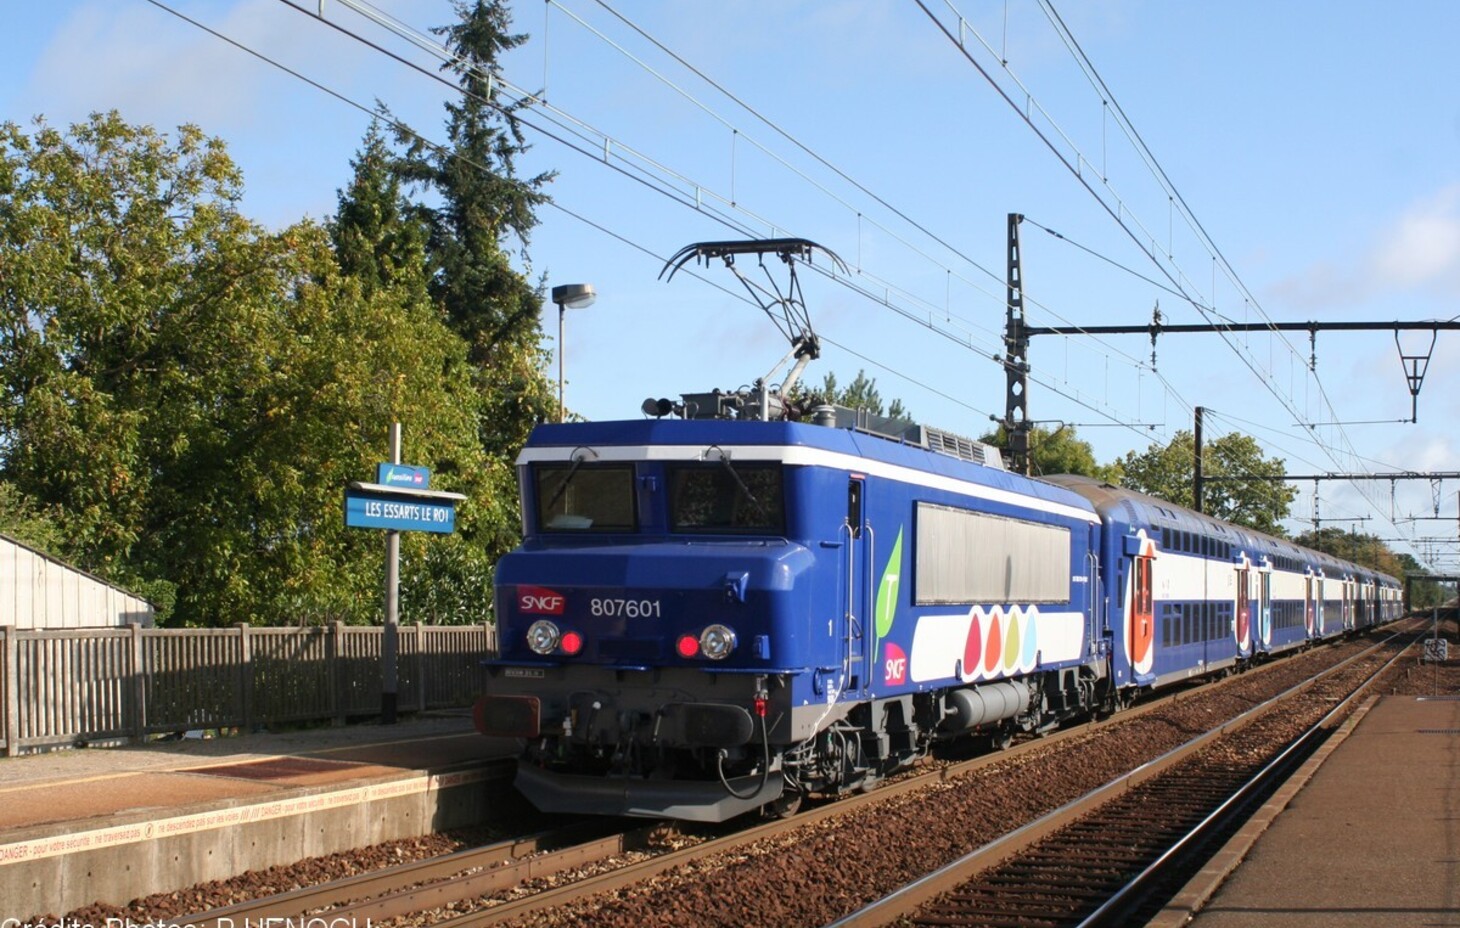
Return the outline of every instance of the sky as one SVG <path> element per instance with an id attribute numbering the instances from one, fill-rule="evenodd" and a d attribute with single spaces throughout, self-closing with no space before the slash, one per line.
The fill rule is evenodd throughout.
<path id="1" fill-rule="evenodd" d="M 847 383 L 862 369 L 924 423 L 977 438 L 1003 413 L 1002 337 L 1008 213 L 1020 213 L 1022 276 L 1030 325 L 1145 325 L 1158 308 L 1166 323 L 1454 320 L 1460 309 L 1460 3 L 1404 0 L 1378 7 L 1350 0 L 1081 0 L 600 0 L 513 2 L 513 27 L 528 38 L 505 62 L 506 96 L 532 95 L 519 173 L 557 172 L 519 267 L 535 282 L 594 284 L 597 303 L 565 315 L 566 404 L 587 419 L 637 418 L 643 399 L 780 381 L 787 342 L 719 261 L 662 279 L 665 260 L 691 242 L 764 237 L 808 238 L 839 256 L 847 271 L 819 253 L 799 281 L 823 351 L 805 378 Z M 331 215 L 377 100 L 419 135 L 440 142 L 451 88 L 432 78 L 440 59 L 367 15 L 355 0 L 164 0 L 199 23 L 335 92 L 329 94 L 145 0 L 9 0 L 0 46 L 0 120 L 64 126 L 105 109 L 169 132 L 188 122 L 224 140 L 245 174 L 244 213 L 272 229 Z M 1314 370 L 1308 334 L 1162 335 L 1153 349 L 1146 335 L 1033 338 L 1028 418 L 1073 428 L 1105 462 L 1192 428 L 1193 406 L 1206 407 L 1205 436 L 1248 433 L 1293 474 L 1460 470 L 1460 333 L 1376 332 L 1318 334 Z M 1316 506 L 1323 523 L 1379 535 L 1438 570 L 1455 573 L 1459 481 L 1322 482 Z M 456 18 L 448 0 L 372 0 L 375 9 L 419 34 Z M 1402 355 L 1429 359 L 1414 423 Z M 1312 527 L 1313 483 L 1302 484 L 1289 530 Z M 332 23 L 397 53 L 415 70 L 330 27 Z M 556 310 L 547 307 L 543 333 L 557 363 Z M 768 284 L 752 257 L 736 267 Z M 771 260 L 772 281 L 786 287 L 785 269 Z"/>

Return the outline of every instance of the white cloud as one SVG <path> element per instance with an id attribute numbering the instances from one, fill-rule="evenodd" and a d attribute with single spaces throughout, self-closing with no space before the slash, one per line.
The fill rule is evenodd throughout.
<path id="1" fill-rule="evenodd" d="M 1341 259 L 1315 262 L 1298 274 L 1280 281 L 1272 289 L 1280 300 L 1299 308 L 1320 308 L 1356 304 L 1376 295 L 1406 292 L 1442 297 L 1460 296 L 1460 184 L 1451 184 L 1411 204 L 1402 214 L 1384 227 L 1364 254 L 1353 260 Z"/>
<path id="2" fill-rule="evenodd" d="M 1412 206 L 1398 221 L 1371 257 L 1372 268 L 1385 282 L 1404 287 L 1422 287 L 1434 284 L 1450 292 L 1460 292 L 1455 285 L 1460 284 L 1460 183 L 1443 189 L 1435 196 Z"/>

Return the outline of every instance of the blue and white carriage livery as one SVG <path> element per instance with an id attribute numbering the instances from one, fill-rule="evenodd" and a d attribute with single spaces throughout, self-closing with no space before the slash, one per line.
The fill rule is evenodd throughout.
<path id="1" fill-rule="evenodd" d="M 1252 530 L 1231 525 L 1164 501 L 1081 477 L 1057 476 L 1050 479 L 1087 497 L 1102 517 L 1106 594 L 1113 604 L 1109 626 L 1117 641 L 1114 675 L 1118 686 L 1150 686 L 1233 667 L 1253 658 L 1272 654 L 1397 618 L 1401 610 L 1399 586 L 1392 578 Z"/>

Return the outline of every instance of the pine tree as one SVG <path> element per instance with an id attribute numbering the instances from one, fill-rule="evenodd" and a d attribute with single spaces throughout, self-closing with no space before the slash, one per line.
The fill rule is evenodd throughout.
<path id="1" fill-rule="evenodd" d="M 508 251 L 514 242 L 524 258 L 531 230 L 536 224 L 535 208 L 547 199 L 541 188 L 553 178 L 550 171 L 525 180 L 516 177 L 515 158 L 528 149 L 513 106 L 500 103 L 493 97 L 502 55 L 523 42 L 526 36 L 510 33 L 510 16 L 501 0 L 456 3 L 460 22 L 435 29 L 455 57 L 443 69 L 455 74 L 463 95 L 459 101 L 446 103 L 449 150 L 434 149 L 419 138 L 399 138 L 409 147 L 394 166 L 400 179 L 439 197 L 440 206 L 420 204 L 414 207 L 429 231 L 427 257 L 431 294 L 457 332 L 466 339 L 485 402 L 480 436 L 486 451 L 505 460 L 515 456 L 532 425 L 548 417 L 554 408 L 541 347 L 542 294 L 511 264 Z"/>
<path id="2" fill-rule="evenodd" d="M 348 189 L 339 192 L 337 214 L 327 225 L 341 271 L 359 280 L 368 298 L 375 290 L 409 282 L 420 282 L 424 288 L 427 231 L 402 195 L 400 180 L 393 168 L 394 156 L 376 122 L 372 124 L 362 143 L 362 149 L 351 164 L 355 172 Z"/>

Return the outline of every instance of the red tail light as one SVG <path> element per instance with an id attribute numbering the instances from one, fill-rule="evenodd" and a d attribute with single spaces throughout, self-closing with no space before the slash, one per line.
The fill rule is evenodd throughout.
<path id="1" fill-rule="evenodd" d="M 679 655 L 684 658 L 692 658 L 697 656 L 699 651 L 699 642 L 697 637 L 693 635 L 683 635 L 676 641 L 676 650 Z"/>
<path id="2" fill-rule="evenodd" d="M 580 652 L 583 646 L 584 642 L 582 635 L 574 631 L 568 631 L 563 634 L 560 643 L 561 650 L 566 654 L 572 656 Z"/>

